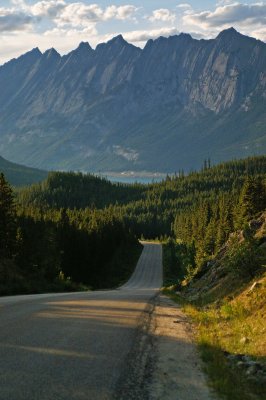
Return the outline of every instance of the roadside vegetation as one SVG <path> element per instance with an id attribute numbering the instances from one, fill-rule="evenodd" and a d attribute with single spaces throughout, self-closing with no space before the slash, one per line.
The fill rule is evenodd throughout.
<path id="1" fill-rule="evenodd" d="M 265 326 L 266 306 L 266 187 L 263 179 L 247 177 L 236 202 L 226 202 L 227 206 L 221 210 L 218 203 L 209 203 L 208 214 L 200 207 L 195 207 L 192 214 L 178 214 L 175 223 L 175 231 L 178 236 L 164 244 L 164 292 L 183 305 L 184 312 L 190 316 L 196 327 L 196 339 L 209 377 L 210 385 L 226 400 L 264 400 L 266 391 L 266 330 Z M 180 232 L 184 240 L 180 241 Z"/>
<path id="2" fill-rule="evenodd" d="M 177 302 L 182 304 L 184 312 L 190 317 L 195 326 L 195 336 L 210 384 L 222 398 L 229 400 L 265 400 L 266 381 L 265 377 L 266 353 L 265 348 L 266 338 L 265 323 L 266 307 L 265 303 L 266 293 L 266 273 L 258 275 L 255 279 L 248 282 L 241 282 L 228 275 L 226 280 L 216 285 L 217 294 L 207 291 L 197 299 L 186 289 L 177 292 L 171 288 L 165 288 L 164 292 Z"/>

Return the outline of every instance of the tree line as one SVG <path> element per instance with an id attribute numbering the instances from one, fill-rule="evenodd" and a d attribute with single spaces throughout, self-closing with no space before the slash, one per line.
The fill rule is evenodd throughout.
<path id="1" fill-rule="evenodd" d="M 114 184 L 102 178 L 78 173 L 51 172 L 46 180 L 41 183 L 14 192 L 1 174 L 0 235 L 0 250 L 1 268 L 8 264 L 5 270 L 14 271 L 13 276 L 28 282 L 30 276 L 35 288 L 39 282 L 54 284 L 60 282 L 80 282 L 95 288 L 115 285 L 129 273 L 129 267 L 121 268 L 130 264 L 128 260 L 124 263 L 119 261 L 127 258 L 128 254 L 136 254 L 139 248 L 137 238 L 170 238 L 182 240 L 182 251 L 192 269 L 205 263 L 208 258 L 213 256 L 227 239 L 232 230 L 243 227 L 249 218 L 265 209 L 265 191 L 266 157 L 262 156 L 224 163 L 212 167 L 208 162 L 201 171 L 194 171 L 186 175 L 182 171 L 174 176 L 168 176 L 164 181 L 147 185 Z"/>
<path id="2" fill-rule="evenodd" d="M 0 294 L 12 293 L 37 292 L 47 290 L 69 290 L 82 288 L 81 284 L 94 289 L 116 286 L 126 280 L 131 274 L 141 247 L 134 234 L 127 229 L 122 219 L 115 215 L 111 210 L 81 209 L 75 209 L 38 207 L 34 205 L 18 206 L 15 201 L 13 191 L 2 173 L 0 179 L 0 276 Z"/>

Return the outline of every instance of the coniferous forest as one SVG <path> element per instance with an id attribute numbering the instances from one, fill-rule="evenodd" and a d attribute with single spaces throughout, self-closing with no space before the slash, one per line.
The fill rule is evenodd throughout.
<path id="1" fill-rule="evenodd" d="M 105 179 L 87 174 L 75 173 L 51 172 L 43 182 L 21 189 L 12 188 L 2 173 L 0 179 L 0 294 L 39 292 L 47 290 L 76 290 L 84 288 L 96 289 L 117 286 L 128 278 L 134 267 L 141 250 L 138 238 L 153 239 L 179 239 L 190 269 L 201 269 L 225 242 L 233 230 L 244 228 L 249 220 L 265 210 L 266 200 L 266 157 L 262 156 L 224 163 L 212 167 L 209 161 L 205 162 L 201 171 L 185 174 L 181 171 L 174 176 L 168 176 L 163 182 L 146 185 L 112 183 Z"/>

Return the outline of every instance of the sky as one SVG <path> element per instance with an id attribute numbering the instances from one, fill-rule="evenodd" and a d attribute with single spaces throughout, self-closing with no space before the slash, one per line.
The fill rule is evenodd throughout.
<path id="1" fill-rule="evenodd" d="M 64 54 L 76 48 L 81 41 L 88 41 L 93 48 L 100 42 L 104 42 L 121 33 L 126 40 L 141 48 L 150 39 L 154 39 L 160 36 L 168 36 L 178 34 L 182 32 L 190 33 L 194 38 L 214 38 L 222 30 L 232 26 L 240 32 L 266 42 L 266 1 L 246 0 L 242 2 L 231 0 L 139 0 L 114 0 L 110 2 L 105 0 L 0 0 L 0 64 L 1 64 L 30 50 L 35 47 L 39 47 L 41 51 L 54 47 L 60 54 Z"/>

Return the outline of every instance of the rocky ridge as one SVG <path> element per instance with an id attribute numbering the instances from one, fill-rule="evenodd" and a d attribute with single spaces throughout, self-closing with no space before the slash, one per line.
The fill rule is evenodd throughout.
<path id="1" fill-rule="evenodd" d="M 263 154 L 266 148 L 265 132 L 266 74 L 266 43 L 242 35 L 232 28 L 220 33 L 215 40 L 196 40 L 186 34 L 148 41 L 143 50 L 127 43 L 120 34 L 108 42 L 99 44 L 94 51 L 89 44 L 83 42 L 67 55 L 62 56 L 53 48 L 42 53 L 36 48 L 16 59 L 12 60 L 0 67 L 0 152 L 4 157 L 38 167 L 97 171 L 102 170 L 150 170 L 173 171 L 179 168 L 189 169 L 202 165 L 202 161 L 209 156 L 215 161 L 252 154 Z"/>

